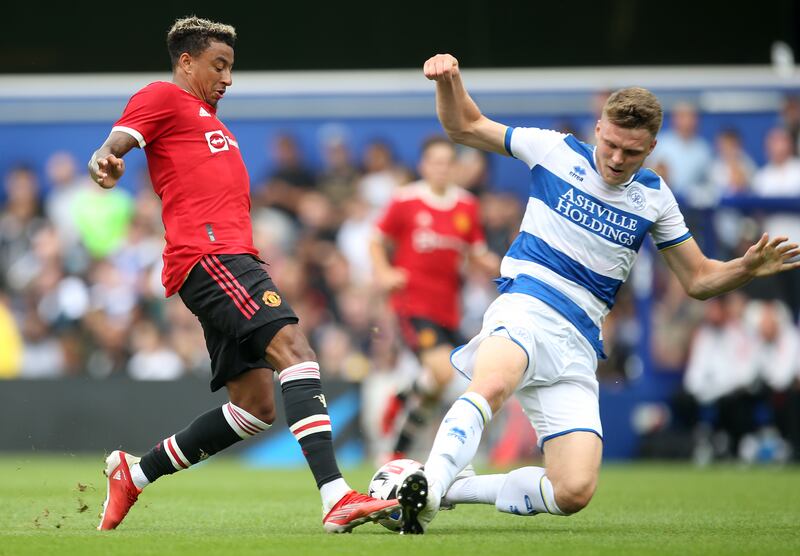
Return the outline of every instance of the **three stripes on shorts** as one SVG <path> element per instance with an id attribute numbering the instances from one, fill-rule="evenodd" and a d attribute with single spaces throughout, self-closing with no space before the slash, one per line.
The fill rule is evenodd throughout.
<path id="1" fill-rule="evenodd" d="M 204 269 L 220 287 L 230 298 L 247 320 L 251 319 L 259 309 L 259 305 L 254 300 L 244 287 L 233 275 L 220 259 L 214 255 L 206 255 L 201 258 L 200 263 Z"/>

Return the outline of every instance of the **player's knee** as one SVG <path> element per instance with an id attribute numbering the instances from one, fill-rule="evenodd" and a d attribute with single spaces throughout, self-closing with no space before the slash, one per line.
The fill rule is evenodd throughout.
<path id="1" fill-rule="evenodd" d="M 554 485 L 554 494 L 559 508 L 566 514 L 572 514 L 581 510 L 587 506 L 592 498 L 596 488 L 596 478 L 588 476 L 574 476 L 563 480 Z"/>
<path id="2" fill-rule="evenodd" d="M 271 425 L 275 422 L 276 414 L 274 404 L 266 400 L 250 399 L 239 403 L 241 403 L 240 407 L 246 411 L 252 416 L 269 425 Z"/>
<path id="3" fill-rule="evenodd" d="M 469 391 L 473 391 L 481 395 L 489 404 L 493 411 L 498 411 L 513 392 L 503 380 L 495 377 L 487 377 L 478 382 L 476 381 L 470 386 Z"/>

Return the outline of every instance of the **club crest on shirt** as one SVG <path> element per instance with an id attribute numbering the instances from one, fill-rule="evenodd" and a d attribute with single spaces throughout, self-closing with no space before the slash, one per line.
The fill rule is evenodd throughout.
<path id="1" fill-rule="evenodd" d="M 270 307 L 276 307 L 280 305 L 282 301 L 280 295 L 276 292 L 268 290 L 263 293 L 262 299 L 265 304 Z"/>
<path id="2" fill-rule="evenodd" d="M 629 187 L 626 195 L 629 202 L 636 210 L 642 210 L 646 207 L 647 203 L 646 197 L 643 191 L 637 185 Z"/>
<path id="3" fill-rule="evenodd" d="M 453 220 L 454 226 L 457 232 L 462 233 L 466 233 L 470 230 L 471 224 L 468 215 L 462 212 L 458 212 L 454 214 Z"/>

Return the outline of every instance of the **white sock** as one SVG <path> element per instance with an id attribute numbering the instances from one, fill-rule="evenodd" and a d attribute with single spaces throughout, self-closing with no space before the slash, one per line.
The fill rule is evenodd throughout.
<path id="1" fill-rule="evenodd" d="M 505 475 L 505 480 L 499 490 L 495 504 L 497 511 L 522 515 L 534 515 L 538 513 L 548 513 L 556 515 L 567 515 L 559 509 L 555 501 L 553 487 L 545 473 L 545 469 L 540 467 L 525 467 L 511 471 Z"/>
<path id="2" fill-rule="evenodd" d="M 443 504 L 473 503 L 490 504 L 495 505 L 499 490 L 506 479 L 506 474 L 493 474 L 491 475 L 481 475 L 463 478 L 455 481 L 445 495 L 443 499 Z"/>
<path id="3" fill-rule="evenodd" d="M 323 513 L 325 514 L 347 493 L 352 490 L 343 478 L 339 478 L 324 484 L 320 488 L 320 492 L 323 505 Z"/>
<path id="4" fill-rule="evenodd" d="M 142 489 L 150 483 L 150 482 L 145 475 L 141 469 L 140 463 L 134 463 L 130 468 L 130 472 L 132 481 L 137 488 Z"/>
<path id="5" fill-rule="evenodd" d="M 453 483 L 455 477 L 473 458 L 479 445 L 484 427 L 492 419 L 492 411 L 487 401 L 480 395 L 474 392 L 467 392 L 454 402 L 441 424 L 436 436 L 428 459 L 425 463 L 425 474 L 429 482 L 429 489 L 432 496 L 441 498 Z"/>

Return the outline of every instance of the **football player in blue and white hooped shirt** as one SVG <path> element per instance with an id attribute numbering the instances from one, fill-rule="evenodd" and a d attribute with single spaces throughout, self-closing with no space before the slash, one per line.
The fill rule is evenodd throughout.
<path id="1" fill-rule="evenodd" d="M 485 117 L 463 87 L 457 60 L 447 53 L 431 57 L 424 65 L 425 77 L 436 82 L 436 111 L 446 132 L 455 142 L 517 158 L 529 166 L 531 174 L 530 195 L 519 235 L 503 259 L 498 288 L 501 294 L 486 312 L 481 333 L 450 356 L 455 368 L 472 380 L 468 389 L 452 406 L 441 425 L 423 471 L 411 475 L 400 488 L 398 497 L 404 509 L 404 532 L 422 533 L 442 503 L 490 503 L 503 512 L 530 515 L 543 512 L 566 516 L 585 508 L 595 492 L 602 453 L 602 437 L 595 372 L 598 358 L 604 357 L 601 333 L 603 318 L 612 309 L 617 291 L 628 276 L 645 237 L 649 233 L 689 296 L 703 300 L 737 288 L 756 278 L 800 267 L 800 262 L 787 262 L 800 252 L 786 237 L 769 238 L 766 234 L 740 258 L 725 262 L 705 258 L 687 228 L 673 194 L 657 174 L 641 166 L 655 146 L 663 115 L 659 100 L 647 89 L 632 87 L 612 93 L 595 128 L 597 147 L 586 145 L 572 136 L 541 129 L 508 127 Z M 485 426 L 513 393 L 517 396 L 536 431 L 545 457 L 545 468 L 527 467 L 502 475 L 470 476 L 458 475 L 473 458 Z"/>

